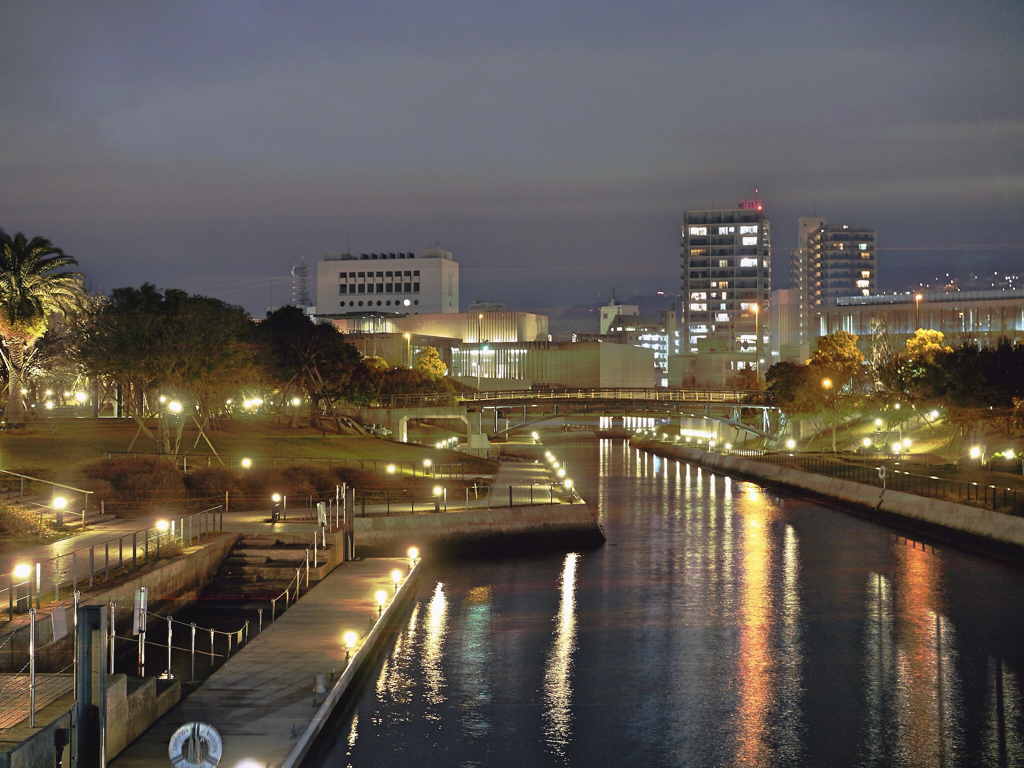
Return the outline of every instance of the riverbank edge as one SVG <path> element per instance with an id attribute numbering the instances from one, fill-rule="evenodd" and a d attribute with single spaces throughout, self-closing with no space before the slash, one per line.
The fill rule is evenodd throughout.
<path id="1" fill-rule="evenodd" d="M 741 457 L 714 453 L 633 437 L 630 441 L 631 446 L 665 458 L 678 459 L 714 472 L 751 480 L 796 496 L 812 499 L 832 507 L 931 538 L 1024 564 L 1024 519 L 994 511 L 877 487 Z"/>
<path id="2" fill-rule="evenodd" d="M 466 511 L 431 514 L 361 517 L 355 519 L 356 554 L 360 557 L 401 556 L 409 541 L 416 541 L 421 553 L 436 556 L 457 553 L 484 553 L 492 549 L 552 547 L 556 546 L 566 548 L 598 546 L 605 542 L 605 535 L 594 513 L 586 503 L 577 503 L 474 509 Z"/>
<path id="3" fill-rule="evenodd" d="M 416 598 L 422 560 L 418 560 L 410 570 L 406 579 L 398 588 L 395 598 L 384 609 L 378 620 L 355 652 L 351 662 L 328 693 L 311 721 L 284 762 L 281 768 L 300 768 L 312 749 L 334 710 L 343 700 L 356 675 L 380 650 L 380 638 L 385 629 L 398 621 L 399 617 L 404 615 L 409 604 Z"/>

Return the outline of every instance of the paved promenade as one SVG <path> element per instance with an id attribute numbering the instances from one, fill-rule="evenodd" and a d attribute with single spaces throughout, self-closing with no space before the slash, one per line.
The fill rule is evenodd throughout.
<path id="1" fill-rule="evenodd" d="M 408 559 L 372 559 L 340 565 L 274 623 L 270 625 L 190 695 L 110 763 L 114 768 L 137 768 L 168 765 L 168 743 L 174 731 L 184 723 L 198 721 L 214 725 L 225 743 L 221 764 L 233 767 L 246 758 L 261 766 L 289 766 L 289 755 L 311 740 L 329 712 L 330 705 L 324 707 L 325 694 L 319 695 L 318 706 L 312 706 L 316 673 L 328 675 L 327 688 L 335 703 L 349 683 L 356 664 L 364 663 L 379 635 L 371 632 L 377 616 L 375 593 L 384 589 L 391 600 L 395 593 L 390 574 L 396 568 L 407 574 Z M 346 674 L 344 635 L 346 631 L 358 632 L 359 638 L 353 657 L 353 668 Z M 412 593 L 418 573 L 417 568 L 399 589 L 400 598 Z M 389 603 L 383 620 L 402 608 Z M 332 691 L 331 671 L 338 686 Z"/>

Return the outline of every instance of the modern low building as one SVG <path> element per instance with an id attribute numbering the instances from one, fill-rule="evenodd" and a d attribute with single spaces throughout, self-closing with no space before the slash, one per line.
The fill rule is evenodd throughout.
<path id="1" fill-rule="evenodd" d="M 325 318 L 333 318 L 351 314 L 377 313 L 439 314 L 459 312 L 459 266 L 450 252 L 430 246 L 417 254 L 411 252 L 391 253 L 325 253 L 324 260 L 317 263 L 316 276 L 316 298 L 317 316 Z"/>
<path id="2" fill-rule="evenodd" d="M 678 347 L 679 335 L 676 310 L 666 310 L 661 313 L 660 319 L 638 315 L 618 315 L 609 324 L 607 330 L 602 336 L 602 340 L 607 343 L 624 344 L 653 351 L 658 386 L 668 386 L 668 358 L 674 346 Z"/>
<path id="3" fill-rule="evenodd" d="M 840 298 L 835 306 L 822 306 L 815 310 L 815 336 L 820 337 L 841 330 L 858 335 L 862 351 L 869 351 L 872 333 L 887 333 L 902 340 L 913 335 L 917 328 L 941 331 L 947 344 L 955 344 L 971 339 L 984 346 L 996 345 L 1004 337 L 1014 341 L 1024 340 L 1024 290 L 988 290 L 888 295 Z"/>

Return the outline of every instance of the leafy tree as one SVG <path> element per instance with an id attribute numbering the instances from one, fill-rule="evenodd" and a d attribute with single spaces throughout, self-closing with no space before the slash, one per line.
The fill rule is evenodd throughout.
<path id="1" fill-rule="evenodd" d="M 0 229 L 0 333 L 7 350 L 5 361 L 8 372 L 9 394 L 6 412 L 7 425 L 17 427 L 25 425 L 25 406 L 21 391 L 24 385 L 25 367 L 35 341 L 44 333 L 52 316 L 71 312 L 80 307 L 84 296 L 83 277 L 79 272 L 57 271 L 78 264 L 77 260 L 67 255 L 45 238 L 35 237 L 30 240 L 20 232 L 11 237 Z"/>
<path id="2" fill-rule="evenodd" d="M 441 358 L 437 349 L 432 346 L 427 346 L 421 352 L 415 365 L 415 370 L 421 373 L 428 378 L 436 381 L 445 377 L 447 373 L 447 367 Z"/>
<path id="3" fill-rule="evenodd" d="M 912 359 L 920 361 L 933 361 L 937 355 L 949 352 L 949 348 L 943 345 L 944 336 L 941 331 L 927 329 L 917 329 L 914 335 L 906 340 L 906 348 L 908 356 Z"/>
<path id="4" fill-rule="evenodd" d="M 818 348 L 809 361 L 809 365 L 821 370 L 822 375 L 832 379 L 837 390 L 849 386 L 854 378 L 861 372 L 864 358 L 857 345 L 858 336 L 844 331 L 837 331 L 819 339 Z"/>
<path id="5" fill-rule="evenodd" d="M 264 373 L 281 389 L 283 401 L 294 391 L 303 391 L 309 404 L 310 425 L 321 429 L 321 413 L 333 409 L 333 402 L 342 399 L 359 404 L 371 401 L 376 396 L 381 372 L 363 362 L 357 349 L 346 341 L 333 325 L 326 323 L 315 323 L 297 307 L 285 306 L 268 315 L 258 326 L 256 331 L 261 365 Z M 297 420 L 293 419 L 292 425 L 297 427 Z"/>
<path id="6" fill-rule="evenodd" d="M 219 412 L 225 397 L 253 378 L 252 324 L 245 310 L 215 299 L 171 289 L 162 292 L 148 282 L 140 288 L 116 288 L 81 334 L 80 351 L 88 373 L 114 381 L 125 398 L 126 412 L 136 420 L 140 431 L 159 442 L 163 451 L 178 453 L 184 428 L 190 420 L 199 427 L 200 438 L 204 437 L 204 429 Z M 175 419 L 173 442 L 171 430 L 163 429 L 161 436 L 154 436 L 144 419 L 160 411 L 159 396 L 181 403 L 181 416 Z"/>

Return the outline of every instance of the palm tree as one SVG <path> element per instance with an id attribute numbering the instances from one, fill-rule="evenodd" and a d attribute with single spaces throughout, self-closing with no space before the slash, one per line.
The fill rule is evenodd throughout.
<path id="1" fill-rule="evenodd" d="M 0 334 L 7 349 L 6 363 L 9 373 L 9 395 L 5 415 L 9 426 L 22 427 L 25 421 L 24 399 L 21 393 L 28 350 L 46 330 L 51 315 L 70 311 L 81 306 L 84 297 L 83 276 L 76 272 L 54 272 L 64 267 L 77 264 L 76 259 L 65 254 L 45 238 L 35 237 L 30 241 L 21 232 L 10 237 L 0 229 Z"/>

